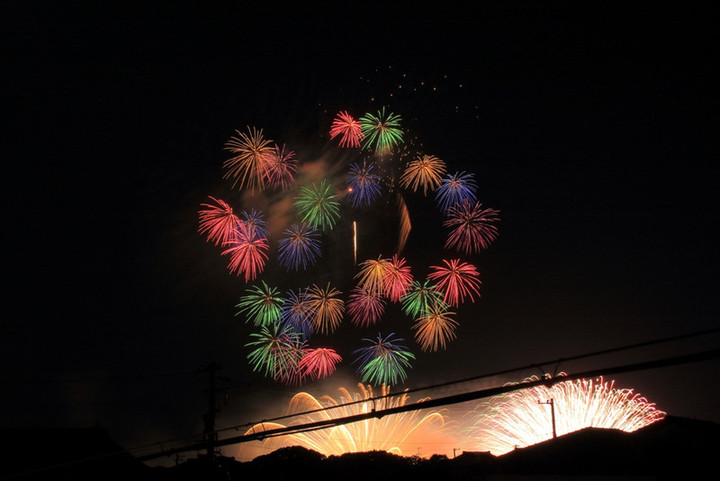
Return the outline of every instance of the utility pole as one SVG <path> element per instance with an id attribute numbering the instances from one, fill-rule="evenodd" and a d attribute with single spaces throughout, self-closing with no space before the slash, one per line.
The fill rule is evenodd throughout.
<path id="1" fill-rule="evenodd" d="M 212 362 L 199 372 L 208 372 L 208 400 L 207 411 L 203 417 L 204 423 L 203 440 L 206 445 L 208 461 L 212 461 L 216 453 L 216 447 L 218 438 L 215 429 L 215 416 L 218 410 L 216 406 L 216 373 L 221 367 L 218 363 Z"/>
<path id="2" fill-rule="evenodd" d="M 543 402 L 544 401 L 538 401 L 538 404 L 549 404 L 551 408 L 551 415 L 552 427 L 553 439 L 557 438 L 556 428 L 555 415 L 554 405 L 554 401 L 552 398 L 548 400 Z"/>

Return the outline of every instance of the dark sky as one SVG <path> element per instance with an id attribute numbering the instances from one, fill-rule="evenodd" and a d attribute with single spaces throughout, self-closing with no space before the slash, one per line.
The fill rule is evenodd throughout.
<path id="1" fill-rule="evenodd" d="M 391 8 L 375 2 L 308 8 L 272 3 L 237 2 L 231 7 L 194 2 L 74 5 L 12 1 L 3 14 L 3 127 L 6 311 L 2 318 L 3 426 L 87 427 L 99 424 L 125 446 L 150 443 L 201 431 L 207 376 L 197 372 L 211 362 L 221 363 L 228 394 L 217 424 L 231 426 L 282 413 L 260 411 L 256 402 L 275 401 L 281 410 L 296 388 L 279 386 L 250 371 L 244 346 L 252 329 L 234 314 L 245 283 L 226 273 L 225 259 L 197 233 L 197 211 L 208 195 L 240 199 L 222 178 L 223 145 L 235 131 L 253 125 L 310 159 L 327 134 L 328 120 L 339 110 L 371 111 L 384 104 L 403 116 L 426 148 L 445 160 L 451 170 L 475 172 L 482 203 L 501 211 L 500 238 L 476 259 L 483 280 L 482 299 L 458 309 L 458 337 L 445 352 L 419 355 L 404 387 L 412 388 L 718 328 L 718 258 L 716 177 L 717 139 L 715 52 L 717 41 L 711 10 L 702 1 L 660 6 L 654 2 L 473 2 L 474 7 Z M 617 384 L 634 389 L 671 414 L 720 422 L 717 410 L 718 361 L 619 375 Z M 718 333 L 558 366 L 569 372 L 690 353 L 717 347 Z M 420 277 L 430 257 L 442 254 L 437 228 L 419 223 L 412 232 L 406 255 Z M 348 355 L 336 380 L 350 386 L 358 382 L 349 353 L 361 338 L 376 334 L 346 330 L 326 341 Z M 328 253 L 320 266 L 334 274 L 352 276 Z M 315 383 L 305 388 L 322 394 L 330 389 Z"/>

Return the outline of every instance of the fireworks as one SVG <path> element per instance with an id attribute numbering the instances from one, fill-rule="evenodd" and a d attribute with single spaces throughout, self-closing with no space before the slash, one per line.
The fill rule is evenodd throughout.
<path id="1" fill-rule="evenodd" d="M 401 300 L 403 312 L 412 318 L 415 319 L 426 314 L 429 308 L 436 304 L 443 303 L 444 294 L 433 284 L 428 280 L 423 281 L 414 281 L 407 292 Z"/>
<path id="2" fill-rule="evenodd" d="M 243 133 L 236 131 L 238 137 L 232 136 L 226 144 L 225 150 L 230 151 L 234 156 L 224 162 L 225 173 L 222 178 L 233 178 L 233 187 L 237 186 L 240 189 L 247 188 L 252 191 L 261 190 L 265 187 L 265 181 L 268 169 L 274 157 L 274 150 L 271 140 L 264 139 L 262 129 L 247 127 L 249 133 Z"/>
<path id="3" fill-rule="evenodd" d="M 265 174 L 266 182 L 269 187 L 274 189 L 285 190 L 289 189 L 294 183 L 294 176 L 297 171 L 298 160 L 294 151 L 290 150 L 286 150 L 286 145 L 275 146 L 275 149 L 268 159 Z"/>
<path id="4" fill-rule="evenodd" d="M 308 224 L 303 222 L 291 224 L 283 233 L 283 238 L 280 239 L 278 249 L 278 261 L 287 271 L 305 269 L 310 265 L 314 264 L 321 253 L 320 249 L 319 232 Z"/>
<path id="5" fill-rule="evenodd" d="M 295 206 L 301 218 L 301 221 L 309 223 L 312 227 L 322 230 L 332 230 L 340 217 L 339 208 L 340 204 L 335 193 L 331 191 L 332 187 L 324 178 L 319 184 L 313 183 L 311 187 L 302 187 L 295 201 Z"/>
<path id="6" fill-rule="evenodd" d="M 201 234 L 207 234 L 207 241 L 215 244 L 216 246 L 225 244 L 234 239 L 237 234 L 236 232 L 241 223 L 239 217 L 233 213 L 233 209 L 224 201 L 210 196 L 208 197 L 218 205 L 205 203 L 201 204 L 204 209 L 199 210 L 199 225 L 198 232 Z"/>
<path id="7" fill-rule="evenodd" d="M 421 409 L 384 416 L 380 418 L 373 417 L 352 423 L 322 429 L 296 433 L 286 436 L 266 438 L 261 444 L 267 450 L 274 450 L 287 445 L 299 445 L 327 456 L 336 456 L 353 452 L 384 451 L 398 455 L 413 451 L 417 441 L 439 437 L 447 428 L 445 418 L 441 411 L 431 410 L 424 413 Z M 297 393 L 291 400 L 288 410 L 288 415 L 297 414 L 291 425 L 318 422 L 364 414 L 376 411 L 409 405 L 409 397 L 407 393 L 391 395 L 389 387 L 382 386 L 378 396 L 374 396 L 372 386 L 358 383 L 359 391 L 352 394 L 345 388 L 339 388 L 340 396 L 336 398 L 326 395 L 317 398 L 306 392 Z M 286 427 L 277 423 L 259 423 L 250 428 L 245 434 L 259 433 L 269 429 Z M 242 445 L 238 457 L 243 458 L 243 452 L 249 447 Z M 416 401 L 421 405 L 427 398 Z"/>
<path id="8" fill-rule="evenodd" d="M 451 260 L 443 260 L 444 266 L 431 266 L 432 272 L 428 275 L 428 279 L 436 282 L 437 288 L 444 293 L 444 301 L 451 306 L 457 307 L 460 303 L 464 302 L 466 298 L 473 302 L 476 294 L 480 298 L 479 288 L 481 283 L 479 279 L 479 274 L 475 266 L 459 259 L 453 259 Z"/>
<path id="9" fill-rule="evenodd" d="M 498 235 L 498 230 L 495 224 L 499 219 L 499 211 L 489 208 L 483 209 L 480 202 L 471 203 L 466 200 L 461 203 L 455 204 L 448 209 L 447 218 L 443 223 L 443 227 L 448 227 L 452 229 L 445 244 L 445 248 L 454 248 L 468 255 L 475 253 L 482 249 L 487 249 Z"/>
<path id="10" fill-rule="evenodd" d="M 266 376 L 288 384 L 298 384 L 301 379 L 301 374 L 298 367 L 305 347 L 300 335 L 292 330 L 289 326 L 282 326 L 277 323 L 272 323 L 260 326 L 260 332 L 250 334 L 251 340 L 244 346 L 254 348 L 247 356 L 254 371 L 261 372 Z"/>
<path id="11" fill-rule="evenodd" d="M 358 207 L 369 206 L 382 194 L 381 182 L 381 176 L 373 172 L 376 165 L 372 162 L 363 161 L 362 166 L 357 163 L 353 163 L 350 167 L 347 181 L 349 186 L 347 197 L 353 207 Z"/>
<path id="12" fill-rule="evenodd" d="M 364 137 L 363 149 L 371 149 L 377 152 L 386 152 L 403 140 L 403 133 L 400 127 L 401 116 L 394 114 L 385 112 L 385 107 L 381 107 L 383 108 L 375 115 L 368 113 L 360 118 L 361 130 Z"/>
<path id="13" fill-rule="evenodd" d="M 367 338 L 363 339 L 371 345 L 352 351 L 359 356 L 354 361 L 360 364 L 358 371 L 362 377 L 362 382 L 369 382 L 375 385 L 383 384 L 390 385 L 395 385 L 405 380 L 407 376 L 406 369 L 411 367 L 411 361 L 416 357 L 405 346 L 397 343 L 405 341 L 402 338 L 394 339 L 394 332 L 383 338 L 380 332 L 375 340 Z"/>
<path id="14" fill-rule="evenodd" d="M 245 282 L 253 281 L 264 269 L 265 263 L 268 259 L 267 251 L 268 247 L 267 239 L 263 237 L 251 236 L 246 232 L 241 229 L 236 237 L 225 245 L 229 246 L 222 253 L 222 255 L 230 255 L 230 260 L 228 266 L 229 272 L 239 276 L 244 274 Z"/>
<path id="15" fill-rule="evenodd" d="M 415 322 L 413 326 L 415 333 L 415 339 L 418 343 L 423 351 L 437 351 L 441 349 L 446 349 L 447 343 L 456 338 L 455 331 L 458 324 L 453 318 L 455 312 L 450 311 L 447 305 L 442 302 L 437 302 L 429 305 Z"/>
<path id="16" fill-rule="evenodd" d="M 282 314 L 282 306 L 284 301 L 278 294 L 278 290 L 274 287 L 268 286 L 265 281 L 261 281 L 260 285 L 251 287 L 246 290 L 246 294 L 242 296 L 239 303 L 234 306 L 239 309 L 236 315 L 246 314 L 246 322 L 251 322 L 256 326 L 267 325 L 271 324 L 279 320 Z"/>
<path id="17" fill-rule="evenodd" d="M 361 327 L 368 327 L 378 322 L 384 313 L 386 306 L 386 302 L 380 295 L 360 286 L 356 286 L 351 292 L 347 304 L 347 312 L 350 317 L 351 322 L 356 326 Z"/>
<path id="18" fill-rule="evenodd" d="M 404 188 L 409 188 L 416 193 L 421 186 L 423 191 L 423 195 L 427 195 L 428 191 L 433 191 L 440 186 L 441 180 L 446 171 L 446 167 L 445 163 L 434 155 L 421 155 L 423 156 L 409 162 L 400 179 L 400 185 Z"/>
<path id="19" fill-rule="evenodd" d="M 500 395 L 478 404 L 469 415 L 470 421 L 463 433 L 473 450 L 489 451 L 495 455 L 501 455 L 517 447 L 525 447 L 552 438 L 554 428 L 557 435 L 562 435 L 589 427 L 614 429 L 631 432 L 663 419 L 666 413 L 659 410 L 645 398 L 628 389 L 619 389 L 614 386 L 614 381 L 606 381 L 600 377 L 596 379 L 583 379 L 560 382 L 549 387 L 537 386 Z M 555 423 L 553 427 L 551 408 L 555 410 Z M 531 377 L 525 381 L 536 381 L 538 377 Z"/>
<path id="20" fill-rule="evenodd" d="M 330 130 L 331 140 L 339 136 L 340 136 L 339 146 L 342 148 L 355 148 L 360 147 L 360 143 L 363 139 L 364 135 L 362 131 L 360 122 L 346 111 L 340 111 L 333 121 Z"/>
<path id="21" fill-rule="evenodd" d="M 474 180 L 474 174 L 463 172 L 457 173 L 449 175 L 441 180 L 440 186 L 435 191 L 435 199 L 438 206 L 443 213 L 447 215 L 450 208 L 456 204 L 466 201 L 476 201 L 476 194 L 477 186 Z"/>
<path id="22" fill-rule="evenodd" d="M 332 349 L 326 348 L 307 348 L 304 352 L 302 357 L 298 365 L 299 370 L 302 376 L 312 379 L 321 379 L 330 376 L 335 370 L 338 363 L 342 361 L 342 357 Z"/>
<path id="23" fill-rule="evenodd" d="M 314 331 L 323 334 L 331 334 L 338 326 L 342 320 L 345 308 L 344 300 L 340 297 L 342 292 L 334 288 L 328 283 L 327 288 L 322 288 L 316 285 L 312 285 L 307 291 L 306 296 L 306 301 L 310 311 Z"/>
<path id="24" fill-rule="evenodd" d="M 429 266 L 431 272 L 423 283 L 414 281 L 414 260 L 403 252 L 411 234 L 414 203 L 405 197 L 434 193 L 436 206 L 442 214 L 442 226 L 450 231 L 443 247 L 468 256 L 488 247 L 497 236 L 498 211 L 484 208 L 476 199 L 475 175 L 462 171 L 448 176 L 446 162 L 435 155 L 419 153 L 417 139 L 401 125 L 402 118 L 385 107 L 356 119 L 346 109 L 338 112 L 328 129 L 338 148 L 359 150 L 324 152 L 317 158 L 300 158 L 293 147 L 264 138 L 263 130 L 249 126 L 245 132 L 236 131 L 224 147 L 233 155 L 223 163 L 223 178 L 232 181 L 232 187 L 242 192 L 237 198 L 245 205 L 236 211 L 229 202 L 211 196 L 199 209 L 198 232 L 221 249 L 221 255 L 228 256 L 228 272 L 248 283 L 257 282 L 245 290 L 235 307 L 246 323 L 260 329 L 246 346 L 252 350 L 248 358 L 254 370 L 280 382 L 293 384 L 330 375 L 345 357 L 329 348 L 308 348 L 313 336 L 334 334 L 347 319 L 352 328 L 367 328 L 382 322 L 391 303 L 401 304 L 401 310 L 415 322 L 406 326 L 425 353 L 444 349 L 454 337 L 457 324 L 450 309 L 480 296 L 480 276 L 473 264 L 457 259 L 445 260 L 443 266 Z M 349 212 L 372 220 L 373 212 L 359 211 L 382 201 L 385 208 L 396 199 L 398 245 L 393 256 L 377 255 L 358 264 L 358 222 L 352 218 L 352 240 L 343 239 L 347 227 L 340 213 Z M 394 384 L 405 380 L 414 357 L 394 335 L 365 340 L 372 345 L 354 351 L 362 382 Z M 323 278 L 322 287 L 311 280 L 300 280 L 301 275 L 315 275 L 320 266 L 321 246 L 327 247 L 327 257 L 347 246 L 352 249 L 354 271 L 332 261 L 334 271 L 347 276 L 336 283 L 340 286 L 353 279 L 346 296 Z M 262 277 L 273 275 L 277 266 L 288 274 L 268 284 Z M 391 231 L 382 231 L 377 237 L 384 237 Z M 304 148 L 296 151 L 307 153 L 313 150 Z M 379 222 L 391 218 L 383 214 Z"/>

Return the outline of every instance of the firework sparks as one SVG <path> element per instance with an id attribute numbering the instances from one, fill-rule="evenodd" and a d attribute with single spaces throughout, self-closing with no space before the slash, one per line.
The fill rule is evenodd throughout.
<path id="1" fill-rule="evenodd" d="M 256 326 L 267 325 L 278 321 L 281 317 L 284 300 L 279 295 L 277 288 L 268 286 L 265 281 L 261 281 L 260 284 L 246 289 L 246 294 L 241 297 L 239 302 L 235 307 L 239 309 L 236 315 L 244 314 L 246 322 L 250 322 Z"/>
<path id="2" fill-rule="evenodd" d="M 380 295 L 384 295 L 385 275 L 389 266 L 388 265 L 389 261 L 380 256 L 376 259 L 369 259 L 362 262 L 359 266 L 359 270 L 355 277 L 358 281 L 357 285 L 362 288 L 374 294 Z"/>
<path id="3" fill-rule="evenodd" d="M 334 288 L 328 283 L 327 288 L 322 288 L 314 284 L 307 290 L 307 304 L 312 314 L 311 317 L 314 331 L 321 334 L 330 334 L 334 332 L 341 322 L 345 309 L 345 305 L 344 300 L 340 297 L 342 292 Z"/>
<path id="4" fill-rule="evenodd" d="M 304 352 L 304 342 L 299 334 L 295 332 L 288 326 L 282 326 L 276 322 L 260 326 L 260 332 L 250 334 L 251 340 L 244 346 L 253 348 L 247 357 L 254 371 L 261 372 L 266 376 L 288 384 L 298 384 L 301 378 L 298 366 Z"/>
<path id="5" fill-rule="evenodd" d="M 429 280 L 421 281 L 415 280 L 401 300 L 402 309 L 404 313 L 414 319 L 419 317 L 425 315 L 429 308 L 436 304 L 444 303 L 444 294 L 433 284 Z"/>
<path id="6" fill-rule="evenodd" d="M 263 237 L 252 237 L 247 235 L 244 231 L 240 230 L 235 238 L 226 244 L 228 246 L 222 253 L 222 255 L 230 255 L 230 260 L 228 266 L 229 272 L 238 276 L 244 275 L 246 283 L 255 280 L 260 273 L 264 270 L 265 264 L 268 259 L 267 251 L 268 247 L 267 239 Z"/>
<path id="7" fill-rule="evenodd" d="M 316 380 L 326 378 L 332 374 L 336 370 L 336 365 L 342 361 L 342 357 L 333 349 L 327 348 L 309 348 L 305 350 L 302 358 L 299 363 L 298 367 L 302 377 Z"/>
<path id="8" fill-rule="evenodd" d="M 238 136 L 231 137 L 226 144 L 225 149 L 235 155 L 225 161 L 223 166 L 225 170 L 223 178 L 233 178 L 233 187 L 237 186 L 240 190 L 246 187 L 252 191 L 261 190 L 265 187 L 265 180 L 268 168 L 274 156 L 274 150 L 271 140 L 264 139 L 262 129 L 247 127 L 248 133 L 237 131 Z"/>
<path id="9" fill-rule="evenodd" d="M 302 222 L 300 223 L 294 223 L 284 230 L 283 236 L 278 243 L 278 261 L 287 271 L 305 269 L 315 263 L 321 252 L 320 247 L 319 232 L 308 224 Z"/>
<path id="10" fill-rule="evenodd" d="M 385 263 L 385 273 L 383 277 L 383 291 L 385 296 L 392 302 L 400 302 L 402 298 L 409 289 L 413 282 L 413 278 L 411 272 L 411 267 L 407 264 L 406 259 L 394 254 L 392 258 Z"/>
<path id="11" fill-rule="evenodd" d="M 401 116 L 391 113 L 386 113 L 384 106 L 376 115 L 368 113 L 360 118 L 361 130 L 364 137 L 363 149 L 372 149 L 377 152 L 384 152 L 388 151 L 403 140 L 403 133 L 400 128 Z"/>
<path id="12" fill-rule="evenodd" d="M 368 327 L 378 322 L 385 312 L 386 302 L 380 295 L 360 286 L 356 286 L 350 293 L 347 304 L 347 312 L 353 325 L 360 327 Z"/>
<path id="13" fill-rule="evenodd" d="M 427 195 L 428 191 L 433 191 L 439 187 L 442 179 L 446 172 L 446 166 L 445 162 L 433 155 L 421 155 L 423 156 L 409 162 L 400 179 L 400 185 L 404 188 L 408 188 L 415 192 L 422 187 L 423 195 Z"/>
<path id="14" fill-rule="evenodd" d="M 266 182 L 269 188 L 281 190 L 288 190 L 294 183 L 294 176 L 297 172 L 298 160 L 294 151 L 286 149 L 286 145 L 278 146 L 276 145 L 274 150 L 268 158 L 265 174 Z"/>
<path id="15" fill-rule="evenodd" d="M 331 140 L 339 136 L 340 136 L 339 145 L 342 148 L 355 148 L 360 147 L 360 144 L 364 137 L 359 121 L 346 111 L 342 111 L 337 114 L 331 125 L 330 132 Z"/>
<path id="16" fill-rule="evenodd" d="M 213 243 L 217 246 L 225 244 L 234 239 L 241 222 L 240 218 L 234 214 L 233 209 L 224 201 L 210 196 L 208 197 L 218 205 L 206 203 L 200 205 L 204 208 L 199 211 L 199 225 L 198 232 L 202 235 L 207 234 L 207 241 Z"/>
<path id="17" fill-rule="evenodd" d="M 472 203 L 466 200 L 461 203 L 455 204 L 448 209 L 447 219 L 443 222 L 443 226 L 452 229 L 445 243 L 445 248 L 453 248 L 468 255 L 478 252 L 483 249 L 487 249 L 498 236 L 498 230 L 495 223 L 499 221 L 499 211 L 489 208 L 482 208 L 482 204 L 478 202 Z"/>
<path id="18" fill-rule="evenodd" d="M 519 447 L 529 446 L 550 439 L 553 435 L 553 427 L 558 436 L 589 427 L 614 429 L 631 432 L 663 419 L 666 413 L 659 410 L 645 398 L 628 389 L 617 389 L 612 381 L 606 381 L 600 377 L 595 379 L 581 379 L 561 382 L 548 387 L 542 385 L 503 394 L 478 404 L 468 415 L 471 421 L 463 431 L 469 445 L 478 450 L 491 452 L 495 455 L 501 455 Z M 554 427 L 551 412 L 546 405 L 551 399 L 556 414 Z M 524 381 L 537 381 L 534 376 Z"/>
<path id="19" fill-rule="evenodd" d="M 443 260 L 444 266 L 431 266 L 432 272 L 427 276 L 429 280 L 434 281 L 439 289 L 444 293 L 444 302 L 451 306 L 456 307 L 467 299 L 474 303 L 475 296 L 480 297 L 480 285 L 479 274 L 475 266 L 467 262 L 462 261 L 458 259 Z"/>
<path id="20" fill-rule="evenodd" d="M 412 451 L 418 441 L 436 438 L 447 430 L 445 417 L 441 411 L 433 410 L 425 411 L 414 410 L 406 412 L 388 415 L 378 418 L 373 417 L 360 421 L 319 430 L 314 430 L 278 437 L 270 437 L 260 442 L 265 449 L 274 450 L 287 445 L 299 445 L 327 456 L 338 456 L 345 453 L 358 452 L 383 451 L 398 455 Z M 288 410 L 289 415 L 298 414 L 292 424 L 304 424 L 324 421 L 369 413 L 376 410 L 382 410 L 409 405 L 409 396 L 406 392 L 391 396 L 389 387 L 382 386 L 378 396 L 374 395 L 371 385 L 358 384 L 359 390 L 353 394 L 346 388 L 339 388 L 340 396 L 336 398 L 326 395 L 317 398 L 306 392 L 297 393 L 291 400 Z M 271 429 L 287 427 L 278 423 L 258 423 L 251 428 L 244 434 L 252 434 Z M 240 446 L 239 457 L 243 458 L 248 446 Z M 416 401 L 421 405 L 428 397 Z"/>
<path id="21" fill-rule="evenodd" d="M 446 349 L 447 343 L 456 338 L 455 330 L 459 324 L 453 318 L 455 312 L 450 311 L 448 305 L 442 302 L 430 304 L 424 312 L 415 322 L 413 326 L 416 341 L 424 352 L 433 352 L 442 349 Z"/>
<path id="22" fill-rule="evenodd" d="M 474 180 L 474 174 L 463 172 L 456 173 L 449 175 L 442 179 L 440 185 L 435 191 L 435 199 L 438 206 L 443 213 L 447 214 L 449 210 L 453 205 L 467 201 L 476 202 L 476 194 L 477 186 Z"/>
<path id="23" fill-rule="evenodd" d="M 340 217 L 339 209 L 340 205 L 337 196 L 332 190 L 332 186 L 324 178 L 319 184 L 313 183 L 311 187 L 302 187 L 295 201 L 295 206 L 298 211 L 302 222 L 307 222 L 313 227 L 320 230 L 332 230 Z"/>
<path id="24" fill-rule="evenodd" d="M 361 375 L 363 382 L 368 382 L 378 385 L 382 384 L 395 385 L 407 378 L 406 368 L 411 368 L 411 361 L 416 357 L 404 345 L 400 344 L 404 339 L 394 337 L 394 332 L 383 338 L 379 332 L 377 339 L 362 339 L 371 345 L 352 351 L 358 356 L 354 361 L 360 364 L 358 371 Z"/>
<path id="25" fill-rule="evenodd" d="M 280 323 L 284 326 L 288 326 L 295 332 L 301 334 L 305 340 L 314 333 L 312 318 L 313 311 L 308 298 L 307 289 L 298 289 L 297 291 L 293 290 L 288 291 L 282 305 L 282 313 Z"/>
<path id="26" fill-rule="evenodd" d="M 375 164 L 364 160 L 361 166 L 354 162 L 350 166 L 347 178 L 348 188 L 347 198 L 353 207 L 360 207 L 369 206 L 382 194 L 381 180 L 381 176 L 374 172 Z"/>

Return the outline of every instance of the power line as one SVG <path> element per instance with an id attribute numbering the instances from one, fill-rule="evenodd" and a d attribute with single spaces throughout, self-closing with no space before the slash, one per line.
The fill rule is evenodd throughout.
<path id="1" fill-rule="evenodd" d="M 214 442 L 216 447 L 252 441 L 272 437 L 323 429 L 330 427 L 406 412 L 460 403 L 498 395 L 518 390 L 527 389 L 537 386 L 549 387 L 557 383 L 586 378 L 590 378 L 634 371 L 646 370 L 720 358 L 720 348 L 693 354 L 672 357 L 581 372 L 553 378 L 543 378 L 535 381 L 531 381 L 462 393 L 434 399 L 426 399 L 413 404 L 399 406 L 333 419 L 329 419 L 292 426 L 277 428 L 228 438 Z M 138 458 L 145 461 L 182 452 L 205 449 L 207 445 L 200 443 L 143 456 Z"/>

